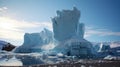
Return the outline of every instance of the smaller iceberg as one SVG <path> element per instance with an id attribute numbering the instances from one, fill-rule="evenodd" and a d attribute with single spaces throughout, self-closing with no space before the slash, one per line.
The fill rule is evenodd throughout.
<path id="1" fill-rule="evenodd" d="M 19 53 L 27 53 L 36 52 L 40 52 L 43 50 L 41 48 L 44 46 L 49 44 L 53 42 L 53 39 L 52 32 L 45 28 L 39 33 L 25 33 L 24 37 L 24 41 L 23 45 L 15 49 L 14 52 Z"/>

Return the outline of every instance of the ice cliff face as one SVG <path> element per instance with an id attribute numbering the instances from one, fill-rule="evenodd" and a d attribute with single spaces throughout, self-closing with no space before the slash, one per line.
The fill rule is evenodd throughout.
<path id="1" fill-rule="evenodd" d="M 80 13 L 80 11 L 76 8 L 74 6 L 73 10 L 67 10 L 57 11 L 57 16 L 53 18 L 52 17 L 53 27 L 54 38 L 59 42 L 57 46 L 55 47 L 55 51 L 60 52 L 64 54 L 67 54 L 75 56 L 84 56 L 86 57 L 93 54 L 94 52 L 92 45 L 90 42 L 84 39 L 84 32 L 85 28 L 84 30 L 84 25 L 83 23 L 79 23 Z"/>
<path id="2" fill-rule="evenodd" d="M 84 38 L 84 34 L 85 28 L 83 23 L 79 23 L 77 30 L 77 36 L 80 38 Z"/>
<path id="3" fill-rule="evenodd" d="M 100 52 L 105 52 L 109 51 L 111 47 L 110 48 L 111 42 L 102 42 L 100 43 L 93 43 L 93 48 L 94 46 L 95 51 Z"/>
<path id="4" fill-rule="evenodd" d="M 84 28 L 84 24 L 80 23 L 79 24 L 80 12 L 77 8 L 73 7 L 75 8 L 72 10 L 67 10 L 57 11 L 57 16 L 53 18 L 52 17 L 53 27 L 54 35 L 55 39 L 59 41 L 63 41 L 68 39 L 77 34 L 82 37 L 83 37 L 84 30 L 83 26 Z"/>
<path id="5" fill-rule="evenodd" d="M 54 41 L 53 40 L 52 32 L 47 29 L 43 28 L 45 29 L 39 33 L 25 33 L 24 38 L 24 42 L 22 46 L 18 47 L 15 51 L 16 52 L 24 53 L 35 52 L 40 52 L 41 51 L 41 47 L 44 45 L 46 45 Z"/>
<path id="6" fill-rule="evenodd" d="M 30 33 L 25 33 L 24 37 L 24 41 L 23 45 L 28 46 L 28 45 L 31 46 L 39 46 L 37 45 L 41 46 L 38 44 L 49 44 L 47 43 L 51 42 L 52 38 L 52 32 L 44 28 L 44 30 L 39 33 L 34 33 L 28 34 Z"/>

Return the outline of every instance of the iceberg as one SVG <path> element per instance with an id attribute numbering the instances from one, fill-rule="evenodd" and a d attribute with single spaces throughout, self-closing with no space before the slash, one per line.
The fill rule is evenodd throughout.
<path id="1" fill-rule="evenodd" d="M 50 48 L 51 52 L 60 53 L 62 53 L 64 55 L 77 56 L 84 57 L 88 57 L 92 56 L 95 52 L 91 43 L 88 41 L 84 39 L 84 35 L 85 27 L 84 23 L 81 23 L 79 22 L 80 16 L 81 15 L 79 10 L 75 7 L 74 6 L 73 10 L 67 10 L 57 11 L 57 16 L 55 16 L 55 17 L 51 19 L 53 23 L 52 22 L 53 26 L 53 33 L 50 31 L 46 29 L 45 29 L 39 33 L 26 33 L 24 36 L 24 41 L 23 45 L 17 48 L 16 48 L 15 52 L 20 53 L 25 53 L 38 52 L 42 52 L 40 51 L 45 50 L 49 48 Z M 50 47 L 51 46 L 53 47 Z"/>
<path id="2" fill-rule="evenodd" d="M 84 27 L 84 23 L 80 23 L 79 21 L 80 15 L 81 15 L 79 10 L 75 7 L 74 6 L 73 10 L 67 10 L 57 11 L 57 17 L 56 15 L 53 19 L 52 17 L 53 27 L 53 31 L 55 40 L 59 41 L 58 42 L 58 44 L 54 49 L 54 51 L 58 51 L 56 52 L 61 53 L 68 55 L 75 56 L 88 57 L 92 56 L 95 52 L 91 43 L 88 41 L 84 39 L 84 33 L 85 29 Z"/>
<path id="3" fill-rule="evenodd" d="M 98 52 L 105 52 L 110 50 L 110 45 L 105 43 L 101 43 L 100 46 L 100 48 Z"/>
<path id="4" fill-rule="evenodd" d="M 73 7 L 75 8 L 71 11 L 69 10 L 57 11 L 57 16 L 53 18 L 52 17 L 53 26 L 54 38 L 59 41 L 63 41 L 68 39 L 72 37 L 70 36 L 76 35 L 77 29 L 77 27 L 79 23 L 80 12 L 77 8 Z"/>
<path id="5" fill-rule="evenodd" d="M 43 45 L 46 45 L 53 42 L 53 39 L 52 32 L 45 28 L 44 27 L 44 31 L 43 29 L 40 33 L 25 33 L 24 37 L 24 41 L 23 45 L 15 49 L 14 52 L 21 53 L 26 53 L 37 52 L 41 52 L 42 51 L 41 48 Z"/>

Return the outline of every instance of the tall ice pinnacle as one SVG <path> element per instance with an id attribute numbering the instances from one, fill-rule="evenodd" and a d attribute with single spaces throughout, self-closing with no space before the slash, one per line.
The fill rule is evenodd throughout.
<path id="1" fill-rule="evenodd" d="M 73 10 L 67 10 L 57 11 L 57 16 L 53 18 L 52 17 L 53 26 L 53 30 L 55 39 L 59 41 L 63 41 L 69 39 L 73 36 L 76 35 L 81 38 L 83 38 L 84 34 L 84 24 L 83 23 L 79 23 L 80 13 L 80 11 L 75 7 L 74 6 Z"/>

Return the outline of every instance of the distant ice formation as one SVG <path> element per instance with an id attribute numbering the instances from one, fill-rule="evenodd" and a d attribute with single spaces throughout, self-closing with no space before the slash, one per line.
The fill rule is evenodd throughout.
<path id="1" fill-rule="evenodd" d="M 25 33 L 24 37 L 24 41 L 23 45 L 15 49 L 15 52 L 22 53 L 26 53 L 37 52 L 41 52 L 41 47 L 44 45 L 48 45 L 48 44 L 53 42 L 53 39 L 52 32 L 45 28 L 44 29 L 44 30 L 39 33 L 30 33 L 32 34 L 28 33 Z"/>

